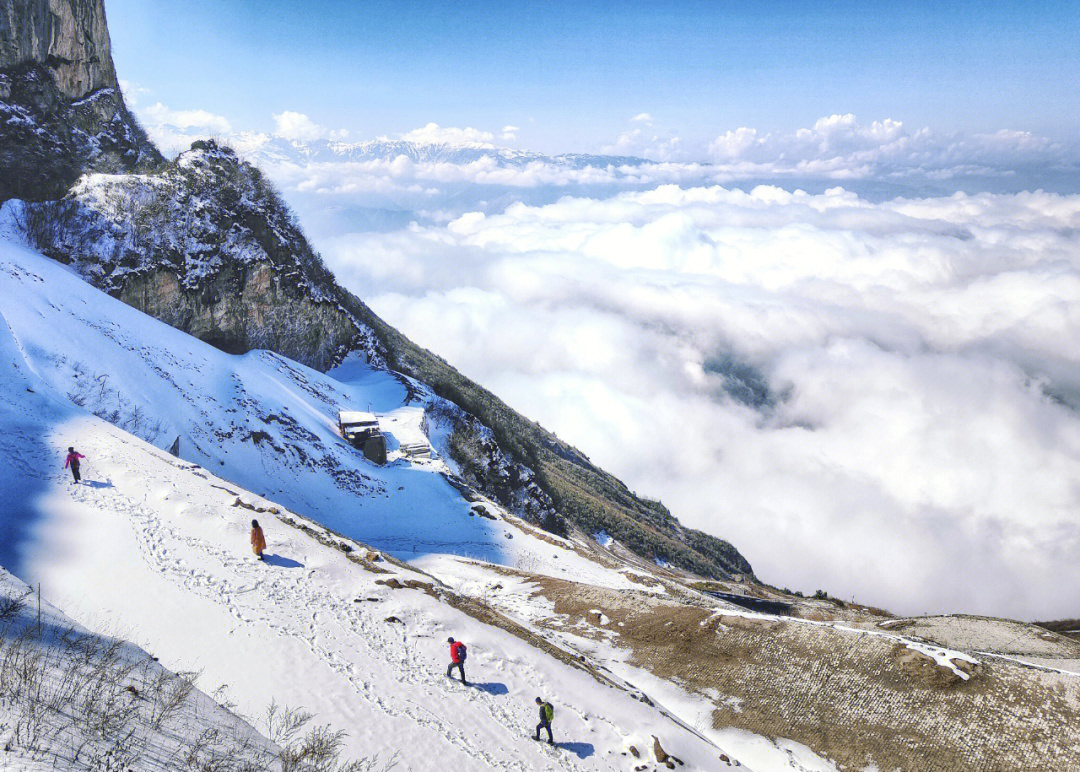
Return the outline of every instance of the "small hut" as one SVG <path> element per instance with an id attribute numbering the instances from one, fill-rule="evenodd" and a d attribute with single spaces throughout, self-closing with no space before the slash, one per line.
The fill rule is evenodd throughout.
<path id="1" fill-rule="evenodd" d="M 366 458 L 376 464 L 385 464 L 387 456 L 385 439 L 380 429 L 377 418 L 373 413 L 361 411 L 339 411 L 339 426 L 342 437 L 355 447 L 361 450 Z"/>

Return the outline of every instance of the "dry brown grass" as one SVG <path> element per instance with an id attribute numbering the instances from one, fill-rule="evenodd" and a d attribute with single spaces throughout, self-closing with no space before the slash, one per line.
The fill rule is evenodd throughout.
<path id="1" fill-rule="evenodd" d="M 1080 769 L 1080 679 L 989 660 L 972 669 L 969 681 L 889 638 L 839 630 L 786 619 L 760 619 L 719 613 L 636 592 L 606 590 L 535 576 L 540 592 L 555 604 L 557 627 L 584 623 L 598 627 L 597 608 L 611 619 L 604 634 L 632 652 L 632 662 L 702 694 L 715 689 L 720 696 L 713 714 L 714 725 L 796 740 L 837 763 L 843 769 L 859 769 L 875 763 L 880 769 L 947 772 Z"/>

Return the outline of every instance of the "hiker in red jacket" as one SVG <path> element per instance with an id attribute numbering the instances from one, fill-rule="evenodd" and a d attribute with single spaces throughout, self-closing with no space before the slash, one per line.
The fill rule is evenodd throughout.
<path id="1" fill-rule="evenodd" d="M 83 455 L 76 452 L 73 447 L 69 447 L 67 456 L 65 460 L 64 468 L 70 467 L 74 483 L 79 483 L 81 479 L 80 468 L 80 459 L 86 458 Z"/>
<path id="2" fill-rule="evenodd" d="M 459 669 L 462 683 L 468 686 L 464 671 L 464 665 L 467 655 L 467 649 L 464 643 L 457 641 L 452 637 L 447 640 L 450 645 L 450 650 L 451 662 L 448 667 L 446 673 L 447 677 L 452 677 L 452 672 L 455 667 Z"/>

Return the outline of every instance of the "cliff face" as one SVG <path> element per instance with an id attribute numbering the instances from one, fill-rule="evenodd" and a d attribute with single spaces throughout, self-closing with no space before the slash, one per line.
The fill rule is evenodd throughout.
<path id="1" fill-rule="evenodd" d="M 41 200 L 60 197 L 85 170 L 124 171 L 152 168 L 161 162 L 161 156 L 128 111 L 121 94 L 111 56 L 103 0 L 0 0 L 0 201 L 15 197 L 27 200 Z"/>
<path id="2" fill-rule="evenodd" d="M 3 0 L 0 4 L 0 70 L 31 63 L 41 65 L 52 78 L 60 94 L 70 99 L 78 99 L 99 89 L 116 87 L 117 83 L 112 57 L 103 0 L 49 0 L 45 2 L 30 0 Z"/>
<path id="3" fill-rule="evenodd" d="M 375 364 L 383 362 L 366 329 L 342 307 L 342 293 L 271 187 L 254 167 L 241 163 L 233 153 L 210 143 L 200 143 L 152 175 L 94 174 L 81 179 L 64 199 L 28 207 L 23 218 L 28 236 L 50 256 L 73 265 L 93 283 L 147 313 L 233 354 L 260 348 L 272 350 L 317 369 L 327 370 L 349 350 L 362 349 Z"/>

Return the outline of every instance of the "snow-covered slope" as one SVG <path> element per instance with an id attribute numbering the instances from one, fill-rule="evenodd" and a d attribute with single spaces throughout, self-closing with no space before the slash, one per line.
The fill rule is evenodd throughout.
<path id="1" fill-rule="evenodd" d="M 715 769 L 721 750 L 635 696 L 632 690 L 534 639 L 523 629 L 480 622 L 484 607 L 453 594 L 433 577 L 385 559 L 375 563 L 356 558 L 362 547 L 305 521 L 305 515 L 343 534 L 423 564 L 454 553 L 510 566 L 523 562 L 549 573 L 613 587 L 628 586 L 627 576 L 589 560 L 557 539 L 533 531 L 490 504 L 480 504 L 497 519 L 479 516 L 443 475 L 440 461 L 407 462 L 394 450 L 393 433 L 414 442 L 420 430 L 414 392 L 389 376 L 350 362 L 344 384 L 276 356 L 257 352 L 240 357 L 224 354 L 105 296 L 61 266 L 23 247 L 0 241 L 0 368 L 5 372 L 0 390 L 0 564 L 41 587 L 67 613 L 90 628 L 113 629 L 156 653 L 169 668 L 201 671 L 200 685 L 209 691 L 222 686 L 244 715 L 260 715 L 272 699 L 312 710 L 318 721 L 349 732 L 348 749 L 354 756 L 398 753 L 406 769 L 429 769 L 432 758 L 453 769 L 633 769 L 627 747 L 651 748 L 654 734 L 692 769 Z M 332 420 L 339 406 L 377 410 L 392 435 L 390 465 L 372 466 L 336 436 Z M 451 634 L 470 644 L 468 688 L 445 678 L 446 639 Z M 532 740 L 536 695 L 554 699 L 558 749 Z M 247 543 L 248 520 L 258 516 L 270 541 L 267 562 L 254 561 Z M 75 487 L 61 467 L 62 450 L 73 443 L 86 457 L 83 484 Z M 167 446 L 179 434 L 181 459 L 172 456 L 135 435 Z"/>
<path id="2" fill-rule="evenodd" d="M 469 506 L 440 473 L 450 470 L 440 462 L 409 463 L 397 450 L 398 440 L 421 441 L 422 400 L 433 398 L 425 390 L 354 362 L 345 370 L 352 383 L 342 383 L 267 351 L 232 357 L 160 323 L 86 285 L 58 264 L 40 259 L 31 263 L 5 260 L 2 292 L 16 302 L 5 303 L 3 313 L 34 372 L 69 400 L 152 443 L 168 448 L 178 436 L 180 457 L 199 464 L 251 491 L 270 495 L 289 508 L 316 517 L 333 529 L 405 555 L 432 550 L 512 562 L 515 546 L 505 536 L 507 525 L 472 515 Z M 388 431 L 391 464 L 375 467 L 337 434 L 337 409 L 375 410 Z M 74 435 L 66 444 L 80 444 Z"/>
<path id="3" fill-rule="evenodd" d="M 278 769 L 281 749 L 193 686 L 189 675 L 167 672 L 152 655 L 122 640 L 98 635 L 73 622 L 46 600 L 36 599 L 31 588 L 0 568 L 0 659 L 5 663 L 0 681 L 0 768 L 29 772 L 33 770 L 172 770 L 182 765 L 225 772 Z"/>
<path id="4" fill-rule="evenodd" d="M 754 769 L 832 770 L 811 748 L 858 763 L 906 761 L 916 720 L 921 746 L 943 760 L 974 757 L 1010 769 L 1029 768 L 1073 745 L 1075 732 L 1059 732 L 1043 745 L 1019 740 L 1033 716 L 1047 726 L 1076 713 L 1080 679 L 968 650 L 954 651 L 874 627 L 819 623 L 741 612 L 726 601 L 697 592 L 662 567 L 647 564 L 607 536 L 565 540 L 537 530 L 464 486 L 444 459 L 445 432 L 423 386 L 352 359 L 326 375 L 264 351 L 232 356 L 154 320 L 87 285 L 72 270 L 8 239 L 0 241 L 0 565 L 32 584 L 83 626 L 120 635 L 157 654 L 168 669 L 200 671 L 203 691 L 224 694 L 243 715 L 258 718 L 272 701 L 307 707 L 321 723 L 349 732 L 348 755 L 399 754 L 405 769 L 428 769 L 433 758 L 454 769 L 655 769 L 654 738 L 692 769 L 721 769 L 737 760 Z M 375 467 L 336 434 L 337 409 L 374 410 L 388 436 L 389 464 Z M 537 745 L 531 738 L 536 695 L 555 702 L 558 749 Z M 446 640 L 451 634 L 469 643 L 471 688 L 446 679 Z M 266 563 L 254 560 L 247 541 L 250 518 L 258 517 L 270 541 Z M 69 444 L 86 455 L 83 485 L 74 486 L 60 464 Z M 405 457 L 401 445 L 434 443 L 431 459 Z M 364 557 L 367 543 L 383 554 L 377 562 Z M 163 451 L 179 437 L 179 458 Z"/>

